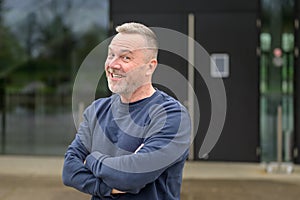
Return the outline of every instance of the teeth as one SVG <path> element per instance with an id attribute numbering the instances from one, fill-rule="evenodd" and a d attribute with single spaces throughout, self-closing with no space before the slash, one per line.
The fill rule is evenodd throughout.
<path id="1" fill-rule="evenodd" d="M 114 73 L 114 69 L 110 68 L 107 69 L 107 70 L 110 74 L 111 72 L 112 77 L 115 78 L 123 78 L 123 76 L 118 74 L 116 74 Z"/>
<path id="2" fill-rule="evenodd" d="M 122 78 L 122 76 L 121 75 L 113 74 L 111 75 L 115 78 Z"/>

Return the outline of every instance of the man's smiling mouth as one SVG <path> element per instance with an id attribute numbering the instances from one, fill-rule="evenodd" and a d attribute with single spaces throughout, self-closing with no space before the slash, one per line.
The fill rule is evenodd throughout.
<path id="1" fill-rule="evenodd" d="M 116 74 L 112 74 L 114 73 L 111 74 L 113 78 L 123 78 L 124 76 Z"/>
<path id="2" fill-rule="evenodd" d="M 123 78 L 126 76 L 123 75 L 114 73 L 114 70 L 110 68 L 107 70 L 110 75 L 111 78 Z"/>

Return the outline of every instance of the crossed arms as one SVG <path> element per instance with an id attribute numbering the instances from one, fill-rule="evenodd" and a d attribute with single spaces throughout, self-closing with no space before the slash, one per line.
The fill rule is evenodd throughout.
<path id="1" fill-rule="evenodd" d="M 175 123 L 180 124 L 180 118 L 179 121 L 173 121 L 162 130 L 159 132 L 151 134 L 151 136 L 144 141 L 144 146 L 136 154 L 132 153 L 132 154 L 115 157 L 108 156 L 98 151 L 94 151 L 90 152 L 82 141 L 79 133 L 69 147 L 65 155 L 65 160 L 63 170 L 63 181 L 65 185 L 73 187 L 82 192 L 101 197 L 110 197 L 115 193 L 123 193 L 121 191 L 128 193 L 137 194 L 149 183 L 153 182 L 171 165 L 181 159 L 188 148 L 190 135 L 188 134 L 190 130 L 189 121 L 187 126 L 184 126 L 185 130 L 178 129 L 177 131 L 171 130 Z M 84 131 L 89 132 L 87 117 L 85 120 L 81 126 L 85 127 Z M 133 168 L 133 172 L 129 170 Z M 176 115 L 176 112 L 172 113 Z M 149 165 L 150 167 L 146 169 Z"/>

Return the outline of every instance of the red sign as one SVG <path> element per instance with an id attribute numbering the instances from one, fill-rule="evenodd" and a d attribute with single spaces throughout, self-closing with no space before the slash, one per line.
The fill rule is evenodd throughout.
<path id="1" fill-rule="evenodd" d="M 282 55 L 282 50 L 279 48 L 275 48 L 273 51 L 274 56 L 277 57 L 281 57 Z"/>

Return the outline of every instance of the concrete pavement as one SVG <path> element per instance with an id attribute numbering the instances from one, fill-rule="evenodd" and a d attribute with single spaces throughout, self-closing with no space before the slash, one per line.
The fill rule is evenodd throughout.
<path id="1" fill-rule="evenodd" d="M 256 199 L 269 200 L 285 199 L 290 200 L 299 199 L 300 193 L 300 166 L 295 166 L 293 174 L 267 174 L 263 165 L 254 163 L 232 163 L 210 162 L 187 162 L 184 171 L 184 178 L 182 190 L 182 200 L 212 200 L 216 199 L 229 200 L 249 200 Z M 43 157 L 21 156 L 0 156 L 0 200 L 34 200 L 38 199 L 49 200 L 58 200 L 62 199 L 67 200 L 88 200 L 90 197 L 75 190 L 64 186 L 61 181 L 61 173 L 63 162 L 63 157 Z"/>

